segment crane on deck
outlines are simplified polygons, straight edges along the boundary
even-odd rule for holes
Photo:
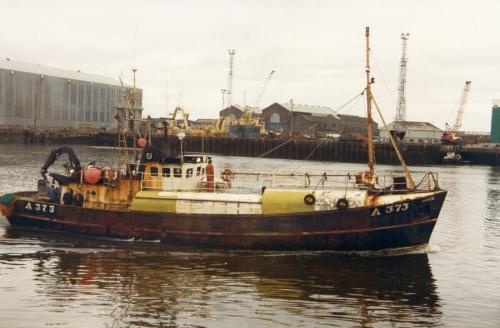
[[[471,81],[466,81],[462,93],[460,100],[456,118],[452,127],[446,122],[446,128],[441,139],[443,144],[461,144],[461,138],[457,134],[462,124],[463,115],[470,91]]]

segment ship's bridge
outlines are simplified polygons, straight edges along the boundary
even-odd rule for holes
[[[147,161],[141,164],[141,170],[143,174],[142,189],[172,191],[184,191],[188,190],[192,191],[201,189],[206,181],[206,167],[208,163],[208,157],[204,155],[194,154],[188,154],[181,157],[170,157],[153,160],[155,156],[147,153],[145,155]]]

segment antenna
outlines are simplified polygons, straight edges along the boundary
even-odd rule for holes
[[[166,74],[166,78],[165,93],[166,91],[165,96],[165,104],[166,108],[165,106],[167,116],[168,118],[168,65],[167,67]]]
[[[234,49],[230,49],[228,50],[229,58],[229,64],[228,83],[227,91],[228,99],[228,107],[232,107],[232,100],[233,88],[232,90],[233,84],[233,68],[235,51]]]
[[[222,99],[222,110],[225,109],[225,97],[227,93],[227,90],[225,89],[221,89]]]

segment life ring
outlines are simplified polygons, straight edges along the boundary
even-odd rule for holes
[[[349,203],[347,199],[345,198],[341,198],[337,200],[336,205],[338,209],[345,209],[349,208]]]
[[[226,182],[229,183],[235,178],[235,174],[231,169],[227,168],[221,173],[221,179]]]
[[[315,195],[309,194],[307,194],[304,198],[304,202],[309,205],[313,205],[314,204],[316,200],[314,196]]]

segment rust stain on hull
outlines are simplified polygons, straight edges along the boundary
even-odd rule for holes
[[[17,200],[14,211],[8,219],[14,225],[36,226],[42,228],[118,238],[135,238],[145,240],[160,240],[167,243],[204,247],[250,249],[291,250],[375,250],[420,245],[428,242],[447,192],[439,192],[432,201],[421,202],[426,199],[413,199],[408,204],[408,210],[403,212],[388,211],[387,206],[283,215],[215,215],[155,213],[90,209],[71,206],[56,205],[55,215],[40,215],[26,212],[25,207],[29,199],[21,198]]]

